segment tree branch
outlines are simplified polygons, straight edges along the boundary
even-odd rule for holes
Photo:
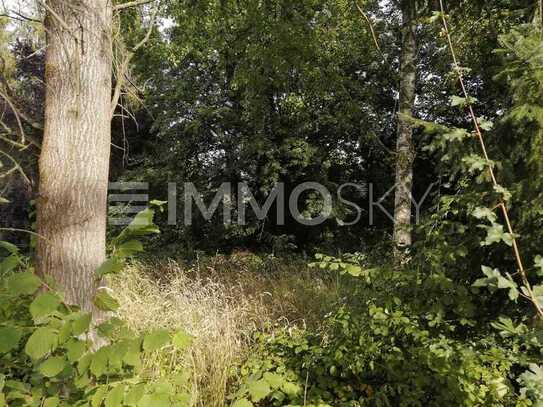
[[[156,1],[158,0],[135,0],[137,1],[133,1],[125,3],[119,4],[113,7],[113,11],[117,12],[125,9],[142,5]]]
[[[149,28],[144,38],[130,50],[120,65],[120,71],[117,75],[117,81],[114,92],[111,105],[111,116],[112,119],[121,95],[122,88],[124,84],[126,71],[128,70],[128,66],[137,51],[150,39],[153,29],[155,25],[156,21],[157,10],[155,10],[153,14]]]
[[[383,59],[384,61],[384,55],[380,47],[377,36],[374,29],[373,24],[372,22],[359,4],[357,0],[355,0],[355,4],[358,10],[368,24],[371,32],[374,43],[376,47],[376,48]]]

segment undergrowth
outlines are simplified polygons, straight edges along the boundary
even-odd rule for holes
[[[255,255],[243,256],[233,255],[200,259],[192,265],[184,265],[171,260],[158,263],[133,263],[111,281],[111,287],[120,305],[117,314],[132,329],[137,332],[161,328],[169,330],[182,329],[191,335],[193,340],[187,351],[173,351],[145,362],[149,365],[154,365],[157,376],[180,367],[190,375],[190,390],[192,405],[203,406],[223,406],[229,403],[227,398],[232,386],[239,382],[239,368],[254,350],[255,332],[272,332],[278,329],[320,329],[323,316],[332,310],[342,288],[339,282],[328,274],[308,268],[305,262],[261,257]]]

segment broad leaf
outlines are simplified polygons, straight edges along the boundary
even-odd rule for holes
[[[17,347],[22,336],[22,334],[17,328],[13,327],[0,327],[0,354],[9,352]]]
[[[101,310],[106,311],[116,311],[120,306],[119,302],[114,298],[104,289],[100,289],[95,296],[93,301],[96,306]]]
[[[158,350],[170,343],[170,335],[168,331],[160,329],[161,330],[156,330],[145,335],[143,343],[143,348],[146,352],[150,352]]]
[[[30,295],[35,293],[42,284],[41,280],[31,272],[25,272],[21,273],[17,273],[11,276],[7,280],[7,287],[11,294],[16,295]]]
[[[47,359],[40,365],[38,369],[40,373],[49,378],[56,376],[62,372],[67,366],[67,362],[65,358],[61,356],[56,357],[51,357]]]
[[[34,359],[40,359],[57,348],[58,342],[58,334],[52,328],[48,327],[41,327],[36,330],[33,333],[29,338],[25,346],[25,351],[27,355]]]
[[[61,301],[58,295],[48,292],[38,296],[31,304],[29,308],[31,314],[34,320],[48,316],[52,314],[57,310],[61,303]]]

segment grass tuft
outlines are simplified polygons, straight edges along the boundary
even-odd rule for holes
[[[214,407],[227,405],[229,386],[237,380],[237,369],[250,353],[253,333],[279,326],[317,327],[324,314],[330,310],[337,295],[335,282],[306,267],[304,263],[284,263],[278,260],[262,260],[255,256],[244,258],[216,256],[189,267],[170,260],[159,264],[137,263],[129,266],[110,283],[120,304],[119,316],[126,321],[130,328],[138,332],[159,328],[174,330],[182,329],[192,335],[194,339],[189,349],[183,353],[174,351],[157,353],[144,362],[150,375],[158,376],[188,372],[188,384],[194,406]]]

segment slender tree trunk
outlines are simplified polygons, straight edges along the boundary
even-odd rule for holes
[[[397,260],[401,260],[406,249],[412,244],[411,227],[411,198],[413,173],[414,149],[412,139],[412,127],[407,117],[412,116],[415,99],[416,69],[416,15],[415,0],[401,0],[402,18],[402,42],[400,62],[400,77],[399,110],[397,138],[396,186],[394,220],[394,242],[396,249],[395,254]]]
[[[39,274],[52,277],[63,289],[67,303],[77,304],[87,311],[94,311],[92,300],[98,284],[94,272],[105,259],[105,243],[107,208],[107,193],[111,132],[110,128],[112,49],[112,0],[48,0],[46,22],[47,39],[46,62],[46,97],[44,138],[39,164],[39,197],[37,211],[38,222],[37,269]]]

